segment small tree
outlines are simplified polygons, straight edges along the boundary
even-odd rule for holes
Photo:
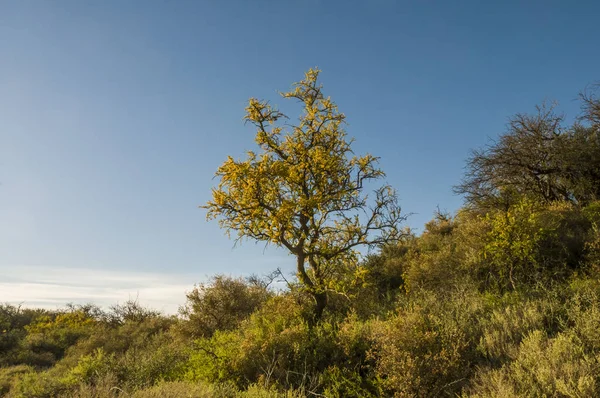
[[[403,220],[394,189],[385,185],[376,190],[374,200],[370,201],[363,192],[365,182],[382,178],[385,174],[376,166],[378,158],[368,155],[354,156],[350,147],[352,140],[348,139],[343,127],[345,117],[330,98],[323,95],[321,86],[317,81],[320,70],[310,69],[303,80],[294,84],[292,90],[281,94],[283,98],[300,100],[304,110],[297,125],[277,125],[280,120],[288,118],[267,102],[251,98],[246,109],[245,120],[257,128],[256,140],[261,152],[247,152],[247,160],[237,161],[230,157],[220,166],[216,174],[220,179],[219,186],[212,191],[213,199],[205,205],[209,219],[218,218],[221,227],[230,232],[235,231],[239,239],[248,238],[285,248],[296,257],[296,270],[299,281],[315,300],[314,320],[320,319],[327,302],[327,292],[331,287],[331,277],[347,261],[356,260],[358,246],[374,246],[397,239],[400,235],[399,224]]]

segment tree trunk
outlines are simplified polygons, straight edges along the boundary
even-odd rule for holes
[[[315,324],[319,322],[327,305],[327,293],[325,292],[316,292],[312,294],[315,301],[315,306],[314,315],[313,321]]]
[[[319,287],[315,284],[306,271],[305,265],[306,257],[304,253],[300,252],[296,254],[297,258],[297,273],[299,280],[303,283],[307,290],[312,296],[315,302],[315,305],[312,316],[310,320],[310,325],[312,326],[319,322],[327,305],[327,293],[324,291],[320,291]],[[315,263],[313,266],[314,270],[318,273],[318,268]]]

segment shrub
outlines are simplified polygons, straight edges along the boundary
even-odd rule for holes
[[[186,320],[181,325],[185,335],[193,337],[210,337],[218,330],[230,330],[236,327],[266,301],[270,295],[264,286],[256,283],[249,283],[240,278],[234,278],[218,275],[213,278],[209,284],[201,284],[187,294],[187,304],[179,310]]]
[[[377,360],[377,373],[388,393],[398,397],[421,397],[451,395],[457,393],[466,382],[478,357],[473,342],[479,339],[477,320],[482,310],[480,296],[475,293],[467,291],[456,291],[452,297],[441,297],[431,293],[416,295],[399,306],[397,314],[387,321],[377,322],[374,331],[376,345],[374,354]]]
[[[347,290],[351,299],[350,308],[362,319],[367,319],[373,315],[383,315],[392,308],[398,295],[404,291],[404,274],[409,263],[416,238],[409,232],[403,241],[393,244],[389,244],[382,247],[379,253],[368,255],[363,262],[356,267],[354,273],[344,277],[352,279]]]
[[[521,342],[530,332],[544,327],[548,314],[545,313],[545,309],[542,302],[521,299],[524,301],[518,301],[515,303],[509,303],[491,311],[492,312],[481,321],[481,329],[482,335],[479,342],[478,348],[485,358],[493,365],[499,365],[516,357]]]
[[[292,294],[273,297],[248,319],[240,324],[238,329],[230,331],[218,331],[210,338],[200,339],[187,367],[186,378],[190,380],[201,380],[212,382],[234,381],[240,388],[245,388],[253,383],[285,389],[302,387],[313,390],[319,386],[319,372],[326,368],[328,362],[336,359],[336,347],[333,337],[335,332],[328,323],[323,323],[311,329],[305,320],[304,308],[296,302]]]
[[[24,365],[15,366],[0,368],[0,396],[6,396],[11,388],[13,384],[20,375],[28,373],[33,372],[33,370],[30,366]]]
[[[61,312],[55,315],[45,315],[36,319],[36,321],[25,327],[28,334],[25,340],[26,348],[36,354],[40,354],[28,358],[33,361],[29,363],[36,366],[50,366],[57,360],[63,357],[67,349],[75,344],[81,339],[90,335],[97,321],[82,311],[71,311]]]
[[[596,381],[600,373],[598,368],[600,364],[598,355],[586,353],[580,340],[571,333],[560,333],[554,338],[549,338],[542,330],[537,330],[530,333],[522,342],[515,360],[500,369],[483,370],[476,378],[472,388],[468,391],[472,397],[539,397],[543,396],[552,397],[591,397],[600,395],[600,389]]]
[[[0,304],[0,366],[5,366],[16,365],[23,362],[25,357],[32,357],[23,348],[23,342],[27,335],[26,327],[32,323],[34,323],[41,317],[50,314],[46,311],[37,309],[24,309],[19,306],[7,304]]]
[[[593,352],[600,352],[600,281],[593,279],[576,279],[571,282],[569,289],[570,296],[566,304],[566,310],[573,332],[587,349]]]
[[[237,394],[237,389],[227,386],[217,385],[202,383],[195,383],[178,381],[176,382],[167,382],[145,389],[139,390],[132,394],[132,398],[234,398]]]
[[[51,398],[56,397],[67,391],[69,386],[52,372],[48,371],[39,372],[31,371],[30,372],[24,373],[17,377],[12,386],[9,396],[19,398]]]
[[[326,369],[321,376],[321,382],[323,385],[323,396],[334,398],[362,398],[375,397],[379,396],[377,388],[367,381],[358,371],[344,367],[335,365]]]

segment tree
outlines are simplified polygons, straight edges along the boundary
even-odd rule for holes
[[[461,184],[454,188],[456,192],[465,195],[467,203],[482,208],[502,206],[506,208],[519,201],[519,197],[524,195],[543,202],[565,201],[580,205],[584,205],[600,198],[600,120],[599,116],[600,100],[589,91],[581,95],[583,103],[580,121],[571,126],[563,126],[564,118],[546,106],[538,107],[538,111],[535,115],[518,114],[509,121],[507,132],[485,149],[474,151],[467,163],[465,176]]]
[[[331,276],[347,261],[357,260],[359,246],[371,247],[398,239],[401,233],[399,223],[403,220],[394,190],[388,184],[376,189],[373,201],[364,192],[366,182],[384,177],[384,172],[377,167],[378,158],[371,155],[355,156],[351,149],[352,139],[348,139],[343,127],[346,117],[329,97],[325,97],[318,81],[319,69],[310,69],[303,80],[294,84],[292,90],[281,94],[283,98],[297,100],[302,103],[303,112],[297,125],[279,124],[288,117],[266,102],[251,98],[246,109],[245,121],[255,126],[257,131],[255,140],[261,150],[257,153],[249,150],[246,160],[235,160],[230,157],[218,168],[216,175],[221,179],[218,187],[212,190],[212,200],[202,207],[208,209],[207,219],[218,218],[220,225],[229,234],[234,231],[239,239],[248,238],[285,248],[296,257],[296,270],[299,281],[315,300],[314,321],[320,318],[327,304],[327,291],[331,289]]]
[[[596,130],[600,129],[600,97],[598,96],[598,92],[600,89],[600,83],[597,83],[586,89],[580,93],[580,98],[582,102],[582,109],[583,111],[580,119],[587,122],[591,124],[592,128],[596,129]]]
[[[474,151],[467,164],[467,172],[463,181],[456,189],[457,193],[465,194],[468,202],[480,203],[496,199],[504,199],[514,192],[522,193],[529,192],[546,201],[562,199],[569,200],[569,193],[560,177],[557,165],[556,152],[552,150],[560,138],[562,117],[554,114],[551,109],[540,107],[536,115],[528,115],[518,114],[510,120],[507,133],[500,137],[499,141],[485,149]]]

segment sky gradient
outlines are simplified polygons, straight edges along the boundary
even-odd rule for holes
[[[349,135],[356,138],[354,152],[378,155],[388,183],[397,189],[404,211],[413,214],[406,223],[419,231],[437,207],[454,212],[462,202],[450,189],[460,178],[469,149],[480,147],[503,131],[510,114],[532,111],[543,100],[555,100],[570,119],[578,113],[577,93],[600,78],[600,53],[598,49],[600,1],[456,1],[194,1],[0,0],[0,300],[34,305],[59,306],[70,301],[112,304],[134,297],[164,311],[173,311],[196,282],[218,272],[233,275],[263,274],[279,267],[292,273],[293,261],[284,252],[248,242],[236,247],[198,207],[209,199],[215,170],[229,154],[237,158],[254,147],[254,131],[243,123],[243,109],[249,96],[283,103],[276,91],[284,91],[310,67],[319,66],[325,90],[347,116]],[[283,104],[295,117],[300,113],[292,104]]]

